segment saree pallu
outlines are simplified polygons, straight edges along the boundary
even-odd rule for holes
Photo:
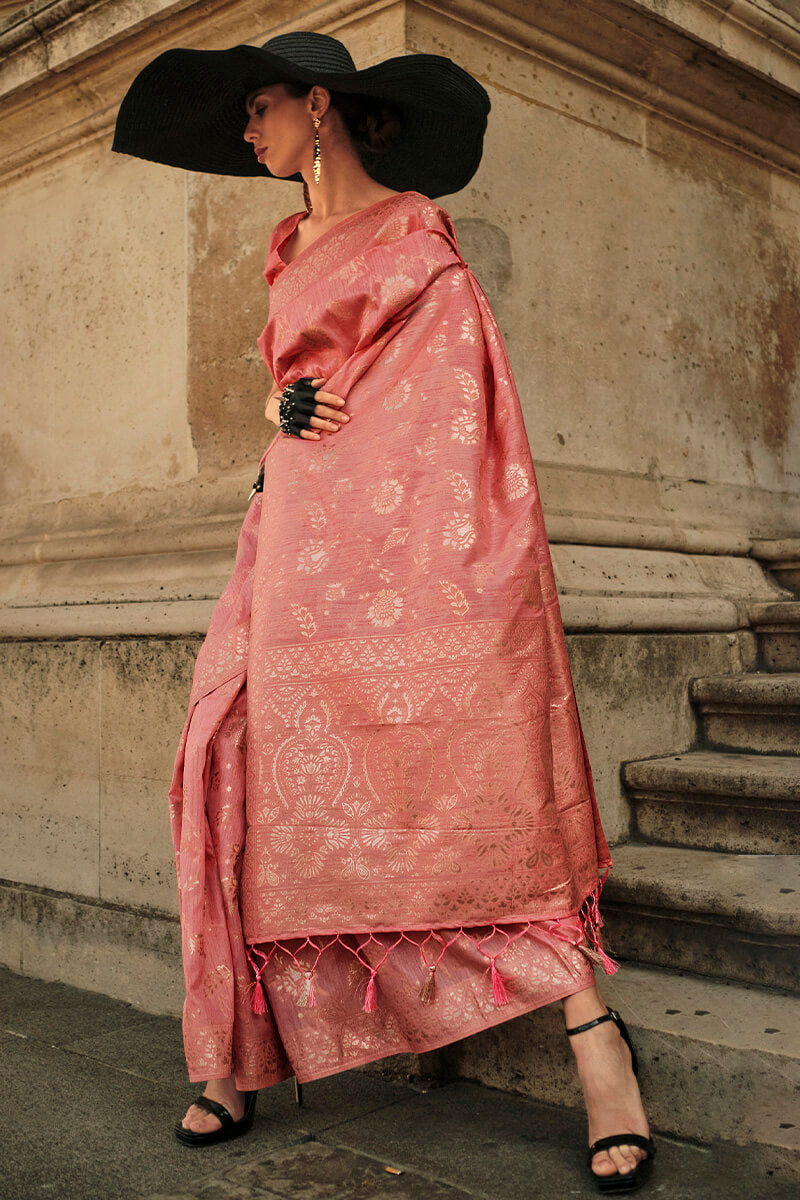
[[[184,1035],[190,1079],[225,1077],[234,1069],[238,1087],[261,1087],[293,1074],[303,1081],[403,1050],[430,1049],[592,985],[594,964],[617,970],[601,946],[600,873],[610,867],[572,684],[539,496],[521,408],[499,330],[481,286],[460,255],[450,215],[417,192],[403,192],[346,218],[286,265],[279,253],[304,213],[285,218],[272,231],[266,274],[270,290],[269,320],[258,345],[279,387],[305,376],[324,377],[323,388],[346,397],[350,423],[317,441],[277,435],[264,456],[264,488],[250,504],[240,535],[236,564],[199,654],[169,797],[180,897],[185,982]]]

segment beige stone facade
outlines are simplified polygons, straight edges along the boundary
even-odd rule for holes
[[[197,648],[230,567],[255,465],[275,430],[262,417],[269,381],[255,344],[268,314],[263,268],[270,228],[303,204],[300,184],[192,175],[110,153],[115,108],[134,74],[159,51],[178,45],[217,48],[302,27],[330,33],[346,42],[359,68],[395,53],[430,52],[451,56],[485,84],[493,103],[481,169],[462,193],[440,199],[500,322],[520,395],[543,497],[581,711],[609,840],[624,840],[631,814],[620,784],[620,763],[688,748],[696,735],[686,685],[691,676],[737,672],[754,661],[749,605],[783,597],[800,569],[800,18],[797,5],[759,0],[523,0],[428,2],[333,0],[312,10],[296,1],[67,0],[0,9],[0,198],[4,316],[0,331],[3,371],[0,595],[3,737],[2,960],[19,969],[100,989],[156,1010],[178,1011],[181,994],[166,794]]]

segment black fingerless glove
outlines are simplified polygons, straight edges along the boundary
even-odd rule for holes
[[[282,432],[288,435],[300,437],[302,429],[311,429],[310,417],[314,414],[316,403],[315,396],[319,388],[312,385],[312,377],[304,377],[285,387],[283,391],[283,397],[279,403],[279,422]]]

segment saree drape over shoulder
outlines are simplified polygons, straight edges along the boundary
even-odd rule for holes
[[[238,1087],[261,1087],[294,1073],[303,1081],[403,1050],[427,1050],[592,985],[594,962],[616,971],[600,944],[599,874],[610,867],[575,700],[540,502],[520,404],[498,326],[478,281],[461,256],[450,215],[419,193],[404,191],[343,220],[287,265],[279,254],[304,213],[282,219],[271,234],[266,276],[270,289],[269,320],[258,344],[279,387],[305,376],[324,377],[323,388],[346,397],[350,423],[316,441],[278,434],[264,456],[264,485],[245,515],[233,576],[219,601],[197,663],[170,796],[180,896],[186,988],[184,1035],[190,1079],[236,1075]]]

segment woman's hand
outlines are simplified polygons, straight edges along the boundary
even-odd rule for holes
[[[321,434],[315,429],[321,429],[337,432],[342,423],[349,421],[349,416],[341,411],[346,399],[331,392],[318,390],[315,397],[316,401],[314,412],[310,419],[313,429],[300,431],[300,436],[307,439],[320,440]],[[282,396],[282,389],[273,389],[268,398],[265,409],[265,417],[275,424],[279,424],[279,403]],[[323,383],[325,377],[314,377],[311,383],[316,387]]]

